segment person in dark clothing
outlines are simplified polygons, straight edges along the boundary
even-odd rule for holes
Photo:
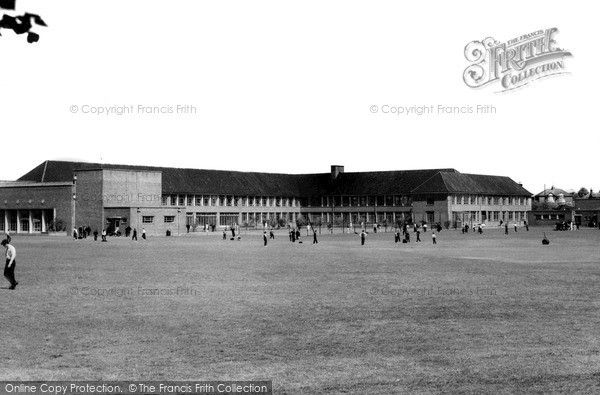
[[[506,223],[505,226],[505,235],[508,235],[508,223]]]
[[[295,233],[297,241],[298,239],[299,241],[301,234],[301,233],[299,229],[297,229]]]
[[[316,230],[313,230],[313,244],[318,244],[317,235],[317,234]]]
[[[515,222],[514,227],[514,229],[515,233],[519,231],[517,229],[517,225]]]
[[[478,232],[479,234],[483,234],[483,229],[481,225],[479,225],[478,228]]]
[[[227,238],[226,232],[227,231],[223,230],[223,240],[226,240]]]
[[[395,243],[398,243],[400,238],[399,231],[400,230],[396,230],[394,237]]]
[[[529,226],[527,221],[524,221],[524,225],[526,229],[526,231],[529,231]]]
[[[420,235],[420,230],[417,230],[416,235],[416,242],[421,242]]]
[[[98,233],[97,229],[95,229],[93,233],[94,241],[97,241]]]
[[[4,273],[4,277],[9,281],[10,285],[9,289],[14,290],[19,283],[16,281],[14,273],[16,264],[16,249],[10,244],[6,240],[2,240],[1,245],[6,248],[6,257]]]
[[[190,224],[186,224],[186,229],[188,234],[190,231]]]
[[[232,226],[231,229],[233,239],[234,237],[235,239],[235,227]]]
[[[275,239],[275,236],[273,230],[270,230],[269,234],[269,238],[271,239]]]
[[[78,229],[78,239],[83,239],[83,227],[80,226]]]
[[[288,235],[289,237],[289,241],[292,242],[292,230],[290,230]]]
[[[137,229],[133,228],[135,229],[133,229],[132,240],[136,241],[138,240],[137,233]]]
[[[129,237],[131,233],[131,227],[129,226],[128,225],[125,229],[125,237]]]
[[[264,231],[263,236],[264,247],[268,246],[267,245],[268,240],[267,236],[266,231]]]
[[[366,237],[366,233],[363,229],[363,231],[361,231],[360,235],[361,241],[361,245],[364,245],[365,243]]]

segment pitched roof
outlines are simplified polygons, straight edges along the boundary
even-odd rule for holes
[[[508,195],[531,196],[531,193],[510,178],[505,176],[499,176],[472,174],[467,174],[456,172],[439,172],[423,183],[412,191],[413,194],[442,193],[463,193],[493,195]]]
[[[600,198],[583,198],[581,199],[575,199],[574,204],[576,210],[581,211],[600,211]]]
[[[535,195],[535,197],[545,197],[549,195],[550,193],[554,196],[558,196],[560,194],[564,194],[562,195],[566,197],[569,196],[574,196],[576,192],[553,187],[549,189],[546,189],[543,191]]]
[[[156,171],[162,172],[162,191],[166,194],[222,194],[268,196],[290,196],[303,197],[326,195],[408,195],[412,193],[474,193],[503,195],[514,194],[531,196],[529,192],[507,177],[462,174],[454,169],[434,169],[418,170],[341,173],[333,180],[330,173],[308,174],[292,174],[249,172],[141,166],[62,161],[46,161],[18,179],[20,181],[47,182],[58,182],[71,181],[75,170],[115,169],[123,170]]]
[[[295,175],[272,173],[244,172],[234,171],[192,169],[126,165],[104,164],[81,162],[53,161],[46,161],[21,177],[18,181],[34,181],[38,182],[59,181],[72,181],[74,170],[83,170],[110,169],[144,171],[162,171],[162,193],[215,194],[253,195],[262,196],[298,196],[299,187],[299,177]]]

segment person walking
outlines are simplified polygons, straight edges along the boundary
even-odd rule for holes
[[[318,244],[317,235],[316,229],[315,231],[313,228],[313,244]]]
[[[517,228],[517,224],[515,221],[514,226],[514,230],[516,234],[518,232]]]
[[[505,226],[505,235],[506,235],[510,234],[508,232],[508,223],[506,223]]]
[[[95,229],[93,233],[94,241],[97,241],[98,233],[97,229]]]
[[[363,229],[360,234],[361,241],[361,245],[364,245],[365,243],[366,237],[366,233]]]
[[[138,241],[137,230],[135,227],[133,230],[132,237],[132,241]]]
[[[78,238],[78,231],[76,227],[74,227],[73,230],[73,237],[76,241]]]
[[[436,238],[438,237],[436,236],[435,232],[432,232],[432,238],[433,244],[437,244]]]
[[[267,247],[268,238],[267,237],[266,231],[264,231],[263,236],[264,247]]]
[[[269,234],[269,238],[271,239],[275,239],[274,231],[272,230],[270,230]]]
[[[420,235],[420,230],[417,230],[416,237],[416,242],[421,242]]]
[[[527,221],[524,221],[524,225],[526,229],[526,231],[529,231],[529,225]]]
[[[4,275],[11,285],[10,285],[9,289],[14,290],[19,283],[16,281],[14,273],[16,264],[16,251],[15,247],[10,244],[4,239],[0,244],[6,248],[6,262],[4,271]]]
[[[107,242],[107,232],[105,228],[102,231],[102,242]]]
[[[142,228],[142,236],[141,236],[143,240],[146,240],[146,233],[145,228]]]

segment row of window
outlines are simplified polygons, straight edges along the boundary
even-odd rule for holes
[[[412,204],[410,196],[392,195],[366,196],[330,196],[306,198],[267,197],[216,195],[204,195],[200,196],[192,195],[164,195],[162,198],[162,205],[167,206],[248,206],[271,207],[297,207],[298,203],[303,207],[356,207],[379,206],[408,206]]]
[[[563,214],[536,214],[535,217],[536,220],[553,220],[551,219],[558,220],[563,220],[565,219],[565,215]]]
[[[277,207],[296,207],[296,200],[292,198],[274,197],[258,197],[219,195],[205,195],[201,196],[189,195],[166,195],[162,197],[162,205],[165,206],[254,206]]]
[[[530,198],[513,196],[513,197],[484,196],[479,195],[453,195],[452,198],[452,204],[465,204],[488,205],[527,205]]]
[[[491,221],[496,222],[503,221],[507,222],[514,221],[523,221],[527,219],[526,211],[468,211],[466,212],[453,212],[452,217],[454,221],[472,222],[470,221],[481,222]]]

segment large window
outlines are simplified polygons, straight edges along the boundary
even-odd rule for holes
[[[154,216],[142,216],[142,223],[149,224],[154,222]]]
[[[216,224],[216,213],[196,213],[196,224],[204,228],[207,225],[211,225]]]
[[[426,199],[426,205],[434,205],[435,200],[433,196],[428,196]]]
[[[171,223],[175,222],[175,216],[164,216],[164,223]]]

